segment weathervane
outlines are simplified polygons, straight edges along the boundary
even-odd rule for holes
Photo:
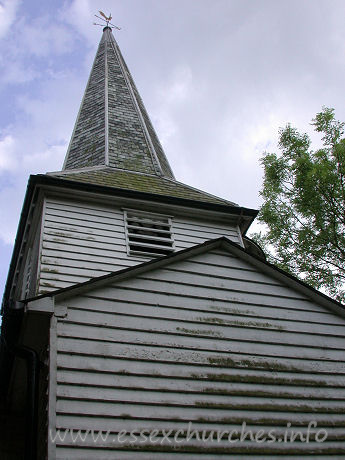
[[[106,27],[109,27],[109,25],[119,30],[121,30],[121,28],[116,26],[109,21],[112,19],[111,12],[108,17],[101,11],[99,11],[99,12],[102,17],[99,16],[95,14],[95,18],[96,17],[101,20],[105,22],[106,22]],[[104,26],[104,24],[99,24],[94,22],[93,24],[95,25]]]

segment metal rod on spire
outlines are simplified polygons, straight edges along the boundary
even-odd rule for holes
[[[99,11],[99,12],[102,17],[99,16],[95,14],[94,16],[103,21],[106,23],[106,27],[109,27],[109,23],[110,25],[110,26],[117,29],[117,30],[121,30],[121,28],[111,23],[110,20],[112,19],[111,12],[108,17],[101,11]],[[96,25],[104,26],[104,24],[99,24],[94,22],[93,24]]]

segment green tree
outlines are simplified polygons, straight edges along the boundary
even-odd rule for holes
[[[322,133],[323,147],[315,151],[311,150],[311,140],[307,134],[301,134],[289,124],[279,131],[279,148],[282,154],[265,153],[261,161],[264,167],[264,180],[261,195],[264,201],[259,213],[259,222],[266,224],[267,232],[255,234],[253,238],[258,242],[266,253],[269,261],[296,276],[317,289],[322,289],[337,300],[345,302],[345,154],[344,123],[337,121],[332,108],[324,108],[311,122],[317,132]]]

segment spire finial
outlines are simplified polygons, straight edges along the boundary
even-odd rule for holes
[[[99,11],[99,12],[102,17],[99,16],[95,14],[95,18],[96,17],[101,20],[105,22],[106,23],[106,27],[104,28],[109,28],[113,27],[114,28],[118,29],[116,30],[121,30],[121,28],[115,25],[110,22],[112,18],[111,13],[110,13],[108,17],[101,11]],[[92,23],[95,25],[99,25],[103,27],[104,25],[105,24]],[[109,27],[109,23],[110,25],[111,27],[110,27]]]

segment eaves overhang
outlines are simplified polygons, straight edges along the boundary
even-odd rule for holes
[[[75,190],[105,194],[111,196],[117,196],[127,198],[138,199],[180,206],[207,210],[230,214],[237,216],[247,221],[242,223],[241,233],[244,234],[252,222],[258,214],[258,210],[238,206],[229,204],[215,203],[204,201],[146,192],[107,186],[58,178],[56,176],[44,175],[37,175],[35,176],[30,176],[30,180],[34,180],[36,185],[49,186],[53,186],[69,188]]]

